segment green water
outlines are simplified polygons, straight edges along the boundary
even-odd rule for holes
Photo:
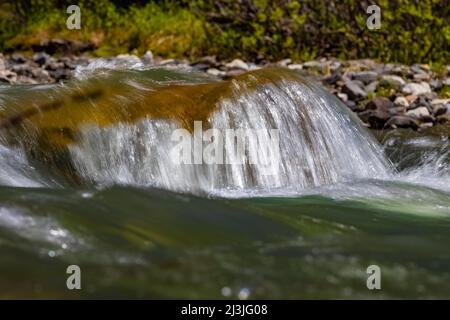
[[[448,194],[425,190],[436,205],[406,199],[376,200],[334,200],[320,196],[308,196],[292,198],[263,198],[232,200],[205,199],[163,191],[118,187],[102,190],[65,190],[4,188],[0,188],[0,206],[21,217],[21,224],[6,223],[5,212],[1,213],[0,242],[0,285],[2,298],[100,298],[111,297],[134,298],[223,298],[222,287],[231,288],[233,298],[237,298],[240,291],[248,289],[252,298],[444,298],[450,297],[450,215],[450,198]],[[82,271],[82,290],[69,291],[66,287],[66,267],[71,264],[78,264]],[[366,268],[372,264],[379,265],[382,272],[382,290],[369,291],[366,286]],[[56,236],[48,236],[51,229]]]
[[[36,162],[25,163],[21,152],[0,148],[0,209],[0,298],[87,298],[290,299],[326,299],[431,298],[450,298],[450,157],[447,127],[443,134],[397,131],[377,134],[397,172],[375,179],[356,179],[302,190],[285,188],[270,190],[220,190],[213,195],[194,196],[145,186],[110,184],[106,186],[91,184],[67,186],[63,179],[47,172],[44,164]],[[0,101],[20,101],[21,94],[32,96],[35,87],[5,87]],[[82,290],[67,290],[68,265],[78,265],[81,269]],[[371,264],[381,268],[381,290],[368,290],[366,283],[369,275],[366,271]],[[153,80],[173,80],[173,72],[147,71]],[[193,82],[203,80],[192,76],[185,76]]]

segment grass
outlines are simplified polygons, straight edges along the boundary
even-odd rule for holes
[[[172,58],[194,58],[206,55],[215,55],[220,59],[232,59],[238,57],[253,61],[262,58],[271,61],[290,57],[295,61],[304,61],[326,56],[333,56],[344,59],[375,58],[384,62],[427,63],[438,71],[450,61],[450,27],[448,23],[449,5],[439,0],[378,0],[382,15],[382,29],[374,31],[368,30],[365,24],[368,17],[362,2],[354,0],[273,0],[251,0],[239,2],[232,0],[155,0],[151,1],[145,0],[77,0],[81,10],[82,30],[68,30],[65,25],[67,16],[65,8],[73,2],[66,0],[4,0],[0,5],[0,51],[29,50],[43,39],[58,38],[93,42],[97,49],[91,53],[100,57],[131,52],[141,54],[150,49],[155,55]]]

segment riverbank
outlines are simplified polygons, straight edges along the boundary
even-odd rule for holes
[[[149,51],[142,57],[127,54],[109,58],[95,58],[73,55],[52,56],[44,52],[38,52],[31,56],[26,56],[16,53],[8,55],[0,55],[0,82],[8,84],[27,84],[54,83],[73,79],[76,70],[94,64],[133,66],[145,68],[157,67],[178,68],[205,73],[212,77],[227,79],[245,72],[272,65],[283,67],[298,71],[324,85],[326,89],[337,97],[369,127],[375,129],[408,128],[415,130],[426,129],[438,124],[450,123],[450,66],[442,67],[436,70],[433,66],[424,64],[408,66],[400,64],[385,64],[369,59],[345,61],[331,58],[314,60],[296,64],[290,58],[275,62],[259,61],[258,63],[248,62],[237,59],[230,61],[220,61],[210,55],[194,61],[156,58]],[[64,41],[53,40],[49,45],[56,46],[67,46]]]

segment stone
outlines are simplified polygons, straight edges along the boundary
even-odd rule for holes
[[[122,60],[127,62],[137,64],[137,63],[141,63],[141,59],[135,55],[131,54],[120,54],[116,56],[116,59]]]
[[[244,70],[248,70],[249,68],[247,64],[243,61],[240,59],[235,59],[231,62],[226,64],[225,67],[229,69],[235,69]]]
[[[391,118],[390,114],[386,111],[382,110],[378,110],[376,111],[372,111],[373,113],[369,115],[368,119],[368,123],[369,123],[371,128],[376,129],[383,129],[387,121]]]
[[[15,53],[11,55],[11,61],[15,63],[24,63],[26,62],[26,58],[22,55],[17,53]]]
[[[348,101],[348,95],[344,93],[337,93],[337,95],[340,100],[345,102]]]
[[[341,81],[341,76],[340,72],[334,72],[334,73],[327,77],[323,79],[323,83],[330,85],[336,84],[340,79]]]
[[[144,55],[142,60],[143,60],[144,63],[149,64],[153,64],[154,61],[153,54],[150,50],[147,50]]]
[[[63,80],[67,80],[71,78],[71,74],[70,70],[66,69],[58,69],[52,72],[51,71],[51,76],[58,82]]]
[[[50,58],[50,57],[47,53],[43,52],[39,52],[35,54],[34,53],[32,60],[36,63],[42,66],[43,65],[45,65]]]
[[[367,109],[372,110],[376,110],[387,111],[391,108],[393,107],[393,102],[388,99],[384,97],[376,97],[367,103],[366,108]]]
[[[292,70],[301,70],[303,69],[303,65],[301,64],[291,64],[287,66],[289,67],[288,68]]]
[[[446,106],[444,105],[438,105],[434,106],[433,112],[434,116],[438,117],[439,116],[444,114],[448,111]]]
[[[410,103],[409,102],[405,97],[401,96],[397,97],[394,101],[394,104],[400,106],[404,107],[408,107]]]
[[[372,71],[365,71],[361,72],[357,72],[352,75],[352,79],[355,80],[361,81],[365,84],[364,85],[368,84],[377,80],[378,76],[378,75],[376,72]]]
[[[353,111],[360,111],[360,109],[357,104],[354,101],[350,100],[346,100],[348,101],[344,101],[344,103],[347,107]]]
[[[450,99],[434,99],[431,101],[431,105],[444,105],[450,103]]]
[[[425,73],[423,74],[414,74],[413,79],[416,81],[429,81],[430,79],[431,78],[429,74]]]
[[[59,69],[64,69],[65,67],[65,63],[60,61],[57,61],[53,59],[50,59],[46,64],[45,66],[44,66],[46,70],[51,70],[53,71]]]
[[[9,70],[4,70],[0,71],[0,82],[3,82],[11,84],[15,83],[17,80],[17,75],[16,73]]]
[[[0,52],[0,72],[6,70],[6,61],[3,55]]]
[[[416,121],[410,117],[409,116],[405,116],[397,115],[399,116],[394,116],[392,117],[386,122],[385,127],[394,129],[397,128],[411,128],[415,130],[419,129],[418,128],[418,125]]]
[[[211,75],[219,77],[222,77],[226,75],[226,72],[224,71],[219,70],[215,68],[208,68],[206,72]]]
[[[365,91],[368,93],[373,93],[377,90],[379,83],[378,81],[373,81],[375,82],[372,82],[365,87]]]
[[[348,79],[344,79],[344,85],[342,89],[344,93],[348,94],[349,98],[353,100],[360,100],[367,97],[367,93],[362,89],[354,82]]]
[[[425,130],[430,128],[433,127],[433,122],[427,122],[420,124],[420,125],[418,129],[421,130]]]
[[[292,63],[292,60],[288,58],[286,59],[284,59],[277,62],[278,65],[280,66],[285,67]]]
[[[404,92],[403,93],[407,94],[416,95],[417,96],[423,94],[431,93],[431,89],[429,84],[426,82],[422,82],[418,83],[409,83],[404,86],[402,90]]]
[[[418,107],[418,108],[410,110],[406,112],[407,115],[415,117],[419,119],[424,117],[426,116],[430,116],[430,114],[429,110],[425,107]]]
[[[446,123],[450,123],[450,114],[448,113],[443,115],[442,115],[438,117],[437,117],[436,121],[438,121],[436,122],[442,124]]]
[[[381,83],[384,84],[388,84],[399,88],[404,86],[406,83],[403,79],[402,77],[395,75],[383,75],[381,79]]]
[[[314,61],[308,61],[303,64],[303,67],[309,69],[307,68],[321,69],[323,68],[323,64],[322,62],[313,60]]]
[[[49,71],[43,70],[45,69],[35,68],[37,69],[32,69],[31,75],[32,73],[32,78],[41,83],[44,83],[51,82],[52,79],[51,78],[48,72]]]
[[[443,80],[442,83],[447,86],[450,86],[450,78],[447,78]]]

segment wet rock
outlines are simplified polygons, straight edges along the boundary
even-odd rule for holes
[[[231,70],[235,69],[242,70],[248,70],[249,68],[247,64],[243,61],[239,59],[236,59],[231,62],[226,64],[225,67]]]
[[[291,64],[287,66],[289,67],[288,68],[292,70],[301,70],[303,69],[303,65],[301,64]]]
[[[54,71],[53,71],[50,73],[53,78],[58,82],[63,80],[67,80],[71,78],[71,71],[67,69],[58,69]]]
[[[357,72],[352,75],[352,79],[355,80],[357,80],[363,82],[365,85],[370,83],[376,81],[378,77],[378,75],[376,72],[372,71],[367,71],[363,72]]]
[[[35,84],[39,83],[38,81],[30,77],[29,77],[22,75],[18,75],[16,81],[16,83],[21,84]]]
[[[206,71],[207,70],[210,68],[215,68],[217,65],[216,57],[214,56],[205,56],[201,58],[192,63],[191,66],[197,69]]]
[[[39,52],[35,54],[34,53],[32,60],[36,63],[42,66],[46,64],[50,58],[50,55],[44,52]]]
[[[146,64],[153,64],[154,62],[153,53],[149,50],[147,50],[144,55],[142,61]]]
[[[344,79],[344,85],[342,89],[344,93],[348,94],[349,98],[353,100],[360,100],[367,97],[367,93],[356,83],[355,82],[348,79]]]
[[[226,79],[228,79],[239,75],[245,72],[245,70],[239,69],[233,69],[228,71],[227,71],[224,77]]]
[[[312,60],[314,61],[308,61],[303,64],[303,68],[308,69],[322,69],[324,65],[323,62]]]
[[[409,94],[418,96],[422,94],[431,93],[431,89],[429,84],[425,82],[420,82],[422,83],[409,83],[404,86],[402,90],[404,94]]]
[[[284,67],[286,67],[292,63],[292,60],[288,58],[286,59],[284,59],[277,62],[277,65]]]
[[[43,83],[51,82],[52,80],[48,72],[45,70],[38,68],[34,69],[32,69],[31,75],[32,73],[32,78],[38,82]]]
[[[0,70],[0,82],[7,83],[11,84],[16,83],[17,79],[17,75],[16,73],[9,70]]]
[[[141,63],[141,59],[135,55],[129,54],[118,54],[120,55],[116,56],[116,59],[120,60],[125,61],[128,63],[133,64],[137,64]]]
[[[209,68],[207,71],[207,73],[213,76],[222,77],[223,77],[227,74],[225,73],[227,72],[219,70],[215,68]]]
[[[404,97],[400,96],[398,97],[394,100],[394,104],[398,106],[407,107],[409,106],[409,101]]]
[[[393,128],[391,129],[400,128],[411,128],[415,130],[419,129],[418,128],[418,125],[415,119],[413,119],[409,116],[405,116],[397,115],[398,116],[394,116],[388,120],[385,124],[384,128]]]

